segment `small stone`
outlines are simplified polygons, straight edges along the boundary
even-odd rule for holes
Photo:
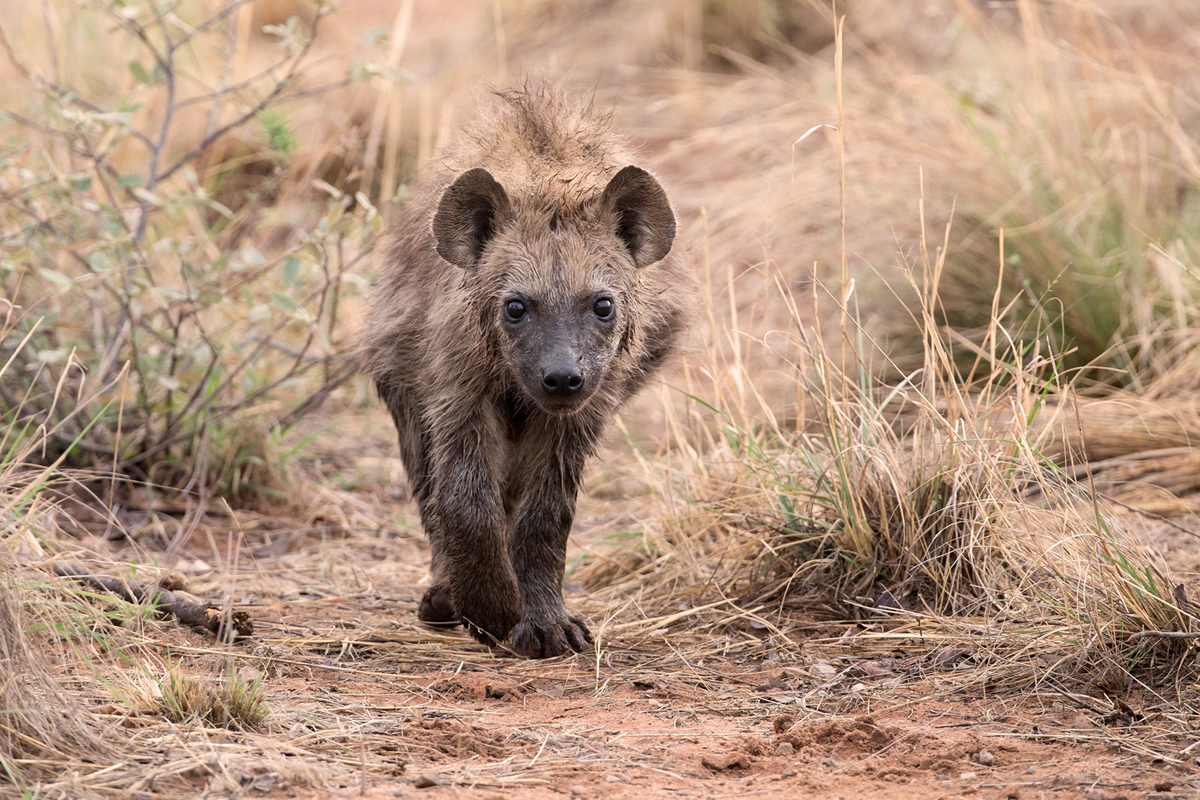
[[[974,772],[968,771],[960,773],[959,780],[964,782],[975,781],[977,778],[977,774]]]
[[[713,771],[724,771],[745,769],[750,766],[749,761],[744,754],[730,754],[723,756],[703,756],[701,760],[702,765]]]
[[[568,791],[572,796],[581,797],[586,796],[588,792],[587,787],[580,785],[572,785]]]
[[[1096,787],[1091,787],[1083,792],[1082,797],[1083,795],[1084,800],[1107,800],[1107,793]]]
[[[269,794],[274,787],[279,776],[275,773],[267,773],[254,779],[248,786],[253,790],[265,794]]]
[[[442,784],[437,777],[428,775],[423,775],[414,780],[414,786],[420,789],[436,787]]]
[[[789,742],[782,742],[776,747],[775,754],[777,755],[786,756],[793,755],[795,751],[795,747]]]
[[[836,762],[831,758],[825,758],[820,762],[824,767],[832,768],[836,767]]]
[[[614,775],[606,775],[605,778],[607,782],[612,783],[620,783],[621,779]]]
[[[1036,768],[1032,765],[1028,765],[1025,770],[1025,774],[1036,774]]]
[[[980,751],[977,756],[977,762],[982,765],[990,767],[994,764],[995,759],[992,753],[986,749]]]

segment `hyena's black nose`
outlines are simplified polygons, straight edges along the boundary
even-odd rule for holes
[[[543,370],[542,385],[547,394],[554,395],[568,395],[576,393],[581,389],[584,383],[584,376],[577,364],[566,363],[549,366]]]

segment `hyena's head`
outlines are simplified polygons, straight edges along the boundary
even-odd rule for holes
[[[630,165],[617,173],[600,193],[574,205],[537,196],[512,198],[487,170],[477,168],[464,173],[444,192],[432,224],[439,255],[469,273],[467,283],[480,289],[484,323],[494,332],[510,376],[530,399],[547,412],[566,416],[582,408],[604,384],[621,352],[639,306],[632,295],[638,270],[662,259],[670,252],[675,231],[675,218],[663,188],[646,171]]]

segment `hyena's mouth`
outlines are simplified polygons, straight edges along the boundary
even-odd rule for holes
[[[558,416],[569,416],[579,411],[587,405],[594,393],[591,389],[585,389],[578,394],[564,397],[548,396],[544,394],[535,395],[535,401],[542,410],[550,414]]]
[[[569,416],[579,411],[588,405],[595,393],[595,386],[585,385],[573,392],[563,393],[554,393],[548,392],[541,386],[525,386],[526,393],[536,406],[545,413],[556,416]]]

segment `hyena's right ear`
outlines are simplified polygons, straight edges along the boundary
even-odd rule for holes
[[[667,196],[659,183],[646,171],[634,166],[627,166],[614,176],[603,191],[601,202],[613,215],[618,237],[622,239],[632,256],[635,266],[640,268],[661,260],[669,253],[676,231],[676,221]]]
[[[463,269],[473,269],[480,259],[487,244],[495,234],[509,210],[509,200],[504,189],[486,169],[476,168],[462,174],[445,190],[433,220],[433,229],[438,254],[447,261]]]

